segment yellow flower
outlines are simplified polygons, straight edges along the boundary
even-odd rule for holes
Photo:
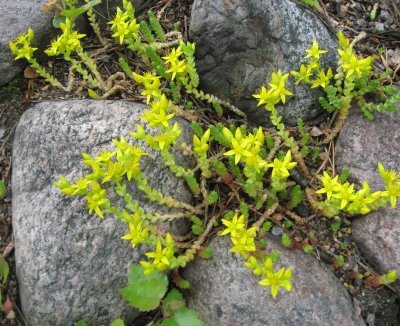
[[[259,262],[258,261],[254,256],[250,256],[247,261],[243,264],[248,268],[253,270],[253,274],[256,276],[258,276],[262,274],[262,267],[261,267]]]
[[[329,52],[325,50],[320,50],[319,47],[318,42],[315,40],[314,39],[312,47],[309,49],[305,51],[309,54],[304,57],[307,58],[313,57],[317,59],[319,59],[321,54],[323,54]]]
[[[165,72],[170,73],[172,73],[172,77],[171,80],[174,80],[175,76],[179,73],[183,73],[187,71],[187,65],[185,60],[180,60],[178,61],[172,61],[170,64],[170,69],[169,69]]]
[[[288,291],[290,292],[292,289],[292,283],[290,279],[292,278],[292,270],[289,268],[285,270],[285,268],[281,268],[277,273],[273,269],[265,273],[266,278],[260,281],[259,284],[266,286],[270,286],[271,288],[271,294],[273,298],[276,298],[280,286],[284,288]],[[270,262],[272,265],[272,261],[270,257],[266,259],[271,261]]]
[[[384,182],[385,185],[388,185],[394,183],[397,179],[398,181],[398,176],[396,171],[388,170],[387,170],[383,167],[382,163],[379,162],[378,165],[378,170],[381,177]]]
[[[233,149],[223,154],[227,156],[235,155],[235,164],[238,164],[242,157],[243,156],[248,157],[253,155],[248,149],[249,142],[248,140],[243,138],[240,128],[238,127],[235,132],[235,136],[233,138],[233,136],[229,130],[230,129],[224,128],[223,132],[224,134],[231,143],[232,148]]]
[[[208,142],[210,138],[210,129],[207,129],[206,131],[201,138],[200,140],[197,135],[194,135],[193,138],[194,152],[198,154],[206,153],[207,152],[209,147]]]
[[[158,239],[155,250],[154,252],[149,252],[145,254],[148,257],[153,259],[153,260],[152,264],[155,266],[158,271],[162,271],[166,269],[170,264],[169,260],[173,255],[174,254],[173,250],[169,247],[162,248],[161,241],[159,240]]]
[[[372,57],[368,57],[363,59],[358,59],[353,52],[352,47],[349,47],[345,50],[338,49],[338,52],[341,58],[342,67],[346,75],[346,79],[353,75],[357,75],[359,78],[362,77],[363,73],[368,72],[372,69]]]
[[[336,188],[338,184],[338,176],[335,176],[333,179],[325,170],[321,179],[321,180],[324,186],[324,187],[315,192],[319,194],[326,193],[328,201],[329,200],[330,200],[332,195]]]
[[[289,96],[293,95],[293,93],[286,89],[285,86],[286,80],[288,79],[289,75],[288,73],[284,75],[282,75],[282,71],[278,69],[278,73],[273,72],[272,74],[271,83],[270,81],[269,85],[271,88],[273,95],[274,95],[279,98],[279,96],[281,100],[285,105],[286,99],[286,95],[290,95]]]
[[[130,222],[128,223],[129,229],[129,233],[121,237],[122,239],[126,240],[130,240],[130,242],[133,248],[138,244],[143,243],[148,237],[148,230],[142,226],[142,222],[137,223],[137,224]]]
[[[106,189],[102,189],[98,183],[94,181],[91,181],[92,189],[92,191],[85,197],[88,203],[89,210],[89,214],[90,214],[94,211],[99,217],[103,219],[104,217],[102,212],[101,209],[108,208],[110,207],[110,203],[108,199],[106,197],[107,192]]]
[[[330,80],[333,76],[333,74],[331,69],[330,67],[325,75],[325,72],[322,70],[320,70],[318,74],[318,78],[312,82],[311,88],[315,88],[320,86],[320,87],[324,88],[329,85]]]
[[[255,227],[252,227],[247,230],[243,230],[240,232],[235,235],[237,236],[231,236],[231,240],[234,245],[231,249],[230,251],[239,253],[243,258],[247,259],[248,257],[248,253],[256,251],[256,248],[254,240],[256,229]]]
[[[181,56],[183,52],[181,48],[179,47],[177,48],[172,48],[172,49],[168,55],[164,57],[163,58],[165,62],[166,63],[170,63],[179,61],[179,57]]]
[[[60,54],[61,53],[60,49],[62,48],[63,42],[62,36],[61,36],[56,39],[52,40],[51,43],[50,47],[44,51],[48,56],[55,56]]]
[[[400,181],[398,181],[398,182],[390,184],[386,186],[386,191],[384,191],[382,192],[382,196],[389,197],[390,202],[392,207],[396,207],[397,199],[400,195]]]
[[[112,30],[116,29],[118,25],[125,23],[128,18],[129,18],[127,13],[122,11],[118,6],[117,11],[117,12],[114,19],[108,22],[108,24],[111,24],[111,28]]]
[[[149,122],[150,127],[155,127],[162,126],[165,130],[169,125],[169,121],[174,115],[174,113],[170,114],[166,114],[165,109],[161,109],[157,112],[153,110],[147,110],[145,111],[143,116],[141,116],[141,119]]]
[[[121,43],[122,45],[125,36],[129,34],[130,32],[130,30],[128,22],[122,22],[117,25],[116,26],[116,30],[114,34],[111,35],[116,38],[120,37],[119,38],[120,45]]]
[[[303,64],[302,64],[299,71],[291,71],[291,74],[298,80],[294,83],[298,85],[301,81],[308,82],[311,80],[309,79],[312,74],[311,71],[312,70],[310,66],[307,66],[307,67]]]
[[[267,167],[271,167],[273,168],[272,173],[272,178],[276,177],[281,179],[285,179],[286,178],[290,175],[289,170],[293,169],[297,164],[296,162],[292,162],[291,159],[291,151],[289,150],[286,154],[283,160],[281,161],[277,158],[275,158],[273,163],[267,164]]]
[[[133,77],[136,82],[143,84],[144,88],[146,89],[141,92],[142,95],[146,96],[146,103],[149,104],[151,97],[155,98],[159,98],[162,94],[162,93],[160,89],[161,85],[160,78],[162,77],[153,75],[151,72],[146,72],[143,76],[135,73],[133,73]]]
[[[347,204],[355,198],[354,191],[354,184],[349,184],[347,181],[346,183],[342,185],[343,184],[338,183],[336,189],[335,188],[336,193],[331,196],[335,198],[341,199],[341,204],[340,209],[344,209]]]
[[[279,101],[279,97],[274,93],[271,90],[267,91],[265,87],[266,86],[262,86],[259,92],[260,93],[253,94],[253,98],[254,97],[259,100],[258,105],[258,106],[266,104],[266,105],[271,106],[272,106],[278,103]]]
[[[31,47],[31,42],[34,36],[34,33],[32,29],[29,29],[27,33],[23,35],[20,35],[15,43],[10,41],[9,46],[12,52],[16,57],[15,60],[17,60],[23,58],[27,59],[29,62],[33,57],[33,52],[37,50],[37,48],[35,48]]]
[[[236,236],[237,233],[244,230],[245,224],[244,219],[245,221],[245,219],[244,215],[242,215],[238,218],[237,214],[235,214],[231,221],[226,219],[221,219],[222,223],[226,226],[226,228],[222,233],[221,231],[220,236],[222,236],[230,233],[232,237],[233,236]]]

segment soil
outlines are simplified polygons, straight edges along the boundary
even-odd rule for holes
[[[3,301],[7,300],[6,309],[14,311],[15,315],[10,318],[6,318],[7,312],[0,312],[0,325],[27,325],[21,312],[18,291],[18,284],[15,271],[12,230],[12,213],[11,209],[12,195],[11,191],[12,145],[15,128],[22,114],[35,102],[45,99],[55,99],[66,98],[66,95],[44,88],[42,82],[34,79],[28,79],[21,75],[9,84],[0,88],[0,179],[7,183],[8,191],[6,196],[0,199],[0,250],[10,266],[10,272],[8,280],[2,291]],[[317,13],[330,29],[335,30],[342,29],[349,38],[356,38],[363,30],[368,34],[356,44],[356,51],[363,56],[372,55],[375,59],[375,72],[381,72],[390,67],[393,71],[389,78],[391,83],[399,84],[400,76],[400,11],[399,2],[395,0],[377,1],[331,0],[333,1],[320,1],[321,7]],[[344,270],[336,270],[333,266],[331,253],[335,254],[336,243],[348,243],[354,259],[354,264],[358,264],[361,272],[374,275],[373,269],[358,251],[351,239],[351,226],[343,226],[334,234],[325,230],[331,230],[331,221],[323,220],[312,225],[319,241],[321,250],[319,258],[331,266],[354,298],[355,305],[368,325],[385,326],[392,326],[400,324],[400,305],[398,296],[392,288],[386,287],[371,290],[364,287],[360,281],[349,281],[345,276]],[[166,29],[171,28],[174,22],[179,22],[185,35],[187,36],[190,13],[191,1],[180,0],[170,1],[163,0],[156,2],[152,9],[162,17],[161,21]],[[155,314],[149,314],[135,322],[134,325],[145,325],[154,319]],[[54,62],[56,73],[60,74],[64,71],[63,62]],[[137,91],[133,91],[122,95],[131,99],[136,99]],[[74,93],[73,97],[81,97],[85,95]],[[319,126],[322,130],[326,121]],[[107,69],[114,70],[112,66],[103,69]],[[377,13],[372,16],[374,9]]]

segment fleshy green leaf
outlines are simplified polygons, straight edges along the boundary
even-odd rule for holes
[[[60,24],[63,23],[65,23],[66,19],[66,17],[64,16],[57,16],[53,18],[53,22],[52,23],[54,28],[60,28]]]
[[[169,319],[165,319],[161,324],[157,324],[153,326],[180,326],[176,321],[174,318],[167,318]]]
[[[7,262],[3,256],[1,254],[0,257],[0,273],[1,281],[3,285],[5,284],[8,278],[9,270],[9,266]]]
[[[88,326],[86,322],[82,320],[79,321],[75,323],[74,322],[74,326]]]
[[[1,199],[7,196],[7,186],[5,182],[1,180],[0,181],[0,199]]]
[[[160,305],[160,301],[166,293],[168,285],[168,281],[167,276],[155,270],[152,274],[145,276],[143,267],[139,265],[132,265],[128,280],[128,287],[120,289],[120,292],[123,298],[129,303],[141,311],[149,311],[155,309]]]
[[[62,16],[74,18],[79,16],[94,6],[102,2],[100,1],[102,0],[91,0],[86,4],[79,8],[78,8],[63,10],[61,13]]]
[[[94,90],[90,89],[88,89],[88,94],[90,97],[91,98],[97,100],[101,99],[101,95],[100,97]]]
[[[185,301],[181,293],[176,289],[172,289],[168,294],[163,301],[162,309],[164,317],[165,316],[172,316],[173,312],[183,307],[185,307]]]
[[[205,326],[204,322],[198,319],[199,313],[186,307],[184,307],[179,309],[174,312],[174,318],[176,322],[179,326],[188,326],[186,325],[195,326]]]
[[[125,326],[124,321],[121,319],[116,319],[118,320],[114,320],[110,325],[111,326]]]

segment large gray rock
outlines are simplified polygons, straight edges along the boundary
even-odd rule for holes
[[[192,9],[190,29],[190,38],[197,43],[196,62],[200,77],[202,89],[234,104],[247,113],[250,122],[257,125],[268,124],[268,113],[262,108],[256,108],[257,101],[251,96],[263,85],[267,85],[273,72],[279,69],[284,73],[299,69],[301,63],[305,62],[305,50],[311,47],[314,39],[318,41],[322,49],[330,50],[322,59],[323,66],[336,66],[336,57],[337,41],[328,31],[322,22],[311,12],[300,8],[294,3],[288,0],[268,0],[264,1],[254,0],[195,0]],[[286,85],[296,96],[288,97],[287,104],[279,109],[286,123],[294,124],[299,117],[309,120],[317,116],[321,111],[318,100],[321,95],[321,91],[311,90],[305,85],[294,85],[292,81]]]
[[[1,13],[0,18],[0,86],[5,85],[14,78],[17,74],[21,72],[27,61],[21,60],[15,61],[14,57],[9,48],[9,41],[15,41],[18,35],[26,33],[29,27],[35,31],[35,47],[45,48],[54,34],[51,30],[53,14],[45,14],[42,10],[42,6],[45,1],[41,0],[17,0],[13,1],[5,0],[0,0]]]
[[[385,189],[378,172],[377,163],[381,162],[385,168],[400,172],[400,131],[398,127],[400,123],[400,114],[391,112],[377,113],[374,121],[367,121],[358,110],[351,113],[342,130],[337,142],[335,156],[335,160],[339,169],[349,166],[351,180],[361,185],[364,180],[368,182],[373,190]],[[389,206],[356,219],[352,225],[354,239],[368,260],[382,273],[395,269],[400,273],[400,205],[399,200],[395,209]],[[400,287],[397,281],[395,285],[400,295]]]
[[[107,325],[114,318],[122,316],[130,323],[139,313],[126,304],[119,295],[119,288],[125,286],[130,264],[139,260],[140,252],[132,248],[129,242],[120,238],[127,233],[127,227],[110,216],[103,221],[93,216],[88,216],[86,204],[81,198],[64,196],[53,184],[62,175],[72,181],[88,172],[88,168],[83,165],[81,152],[95,155],[104,150],[112,150],[111,139],[127,134],[133,130],[136,123],[143,124],[145,129],[150,130],[139,117],[143,114],[144,105],[126,102],[75,100],[57,102],[43,102],[23,114],[16,131],[13,155],[13,223],[16,265],[23,311],[31,326],[69,325],[80,319],[84,319],[91,325]],[[183,181],[174,177],[163,164],[163,160],[155,153],[147,150],[150,155],[145,158],[142,167],[151,184],[163,192],[190,203],[192,198]],[[180,120],[184,141],[189,142],[191,137],[189,123]],[[188,159],[177,153],[176,160],[186,166]],[[145,210],[155,207],[144,203]],[[180,231],[177,225],[174,230]]]
[[[189,306],[199,312],[202,319],[208,326],[215,326],[222,325],[226,326],[247,325],[257,326],[278,325],[364,325],[362,318],[357,315],[349,295],[345,289],[330,271],[312,256],[282,249],[279,244],[271,239],[267,239],[267,247],[272,251],[280,252],[281,258],[277,266],[281,265],[293,268],[293,290],[289,293],[284,290],[279,291],[277,298],[273,299],[270,294],[270,289],[258,284],[258,279],[253,276],[252,272],[243,265],[243,259],[230,252],[230,242],[229,237],[213,239],[210,244],[214,258],[210,261],[197,259],[186,268],[183,276],[192,283],[187,297]]]

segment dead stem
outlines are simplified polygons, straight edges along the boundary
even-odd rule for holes
[[[327,144],[333,140],[338,134],[343,127],[345,122],[347,119],[349,113],[349,109],[348,108],[344,108],[339,111],[338,119],[335,128],[329,132],[328,136],[323,140],[317,144],[319,146]]]

